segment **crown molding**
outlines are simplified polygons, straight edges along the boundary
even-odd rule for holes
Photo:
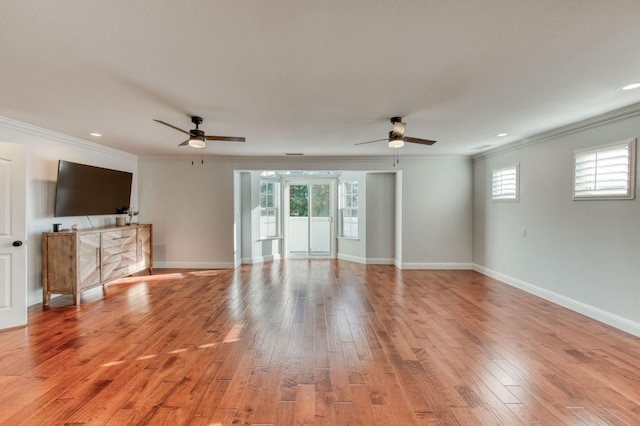
[[[621,121],[640,116],[640,103],[636,103],[631,105],[567,125],[523,139],[473,155],[472,157],[474,161],[480,159],[486,158],[528,146],[557,139],[558,138]]]
[[[341,163],[359,163],[370,162],[384,164],[388,164],[393,162],[392,156],[311,156],[223,156],[211,154],[207,155],[195,157],[182,156],[178,157],[174,156],[139,156],[139,162],[189,162],[193,161],[194,165],[198,165],[201,160],[211,163],[252,163],[269,164],[286,162],[292,164],[304,164],[322,162]],[[400,156],[399,162],[400,168],[402,163],[419,163],[427,161],[454,160],[464,160],[471,161],[471,156],[467,155],[414,155],[405,157]]]
[[[121,157],[131,160],[137,160],[138,156],[130,153],[105,146],[100,144],[75,137],[70,136],[57,132],[12,119],[6,117],[0,116],[0,127],[3,128],[44,138],[69,145],[80,148],[91,150],[103,154]]]

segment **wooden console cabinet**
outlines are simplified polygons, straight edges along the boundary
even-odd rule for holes
[[[153,271],[152,238],[152,224],[141,224],[128,226],[114,226],[67,232],[43,232],[42,241],[43,253],[42,261],[43,305],[48,306],[51,294],[73,294],[73,304],[78,304],[80,300],[79,296],[82,291],[131,274],[147,269],[151,275]]]

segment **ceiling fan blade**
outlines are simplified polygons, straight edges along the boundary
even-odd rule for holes
[[[388,138],[386,138],[384,139],[374,140],[372,141],[357,143],[353,145],[360,145],[372,143],[384,141],[388,141]]]
[[[410,137],[404,137],[403,139],[405,142],[421,144],[426,145],[432,145],[436,143],[436,141],[423,139]]]
[[[167,126],[184,133],[188,135],[190,135],[190,132],[184,130],[170,124],[160,120],[154,119],[153,120],[155,121],[162,124]]]
[[[189,139],[186,140],[178,145],[179,146],[187,146],[189,142]]]
[[[206,141],[207,140],[223,141],[238,142],[245,142],[247,138],[243,137],[239,137],[221,136],[205,136]]]

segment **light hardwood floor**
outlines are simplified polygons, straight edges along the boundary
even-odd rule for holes
[[[52,299],[50,308],[31,307],[28,327],[0,332],[0,424],[93,425],[157,424],[161,425],[292,424],[363,425],[511,425],[524,424],[561,425],[640,424],[640,340],[472,271],[401,271],[391,266],[364,265],[332,260],[291,260],[248,266],[235,270],[158,270],[155,275],[127,278],[110,284],[104,289],[84,294],[81,306],[71,306],[69,295]]]

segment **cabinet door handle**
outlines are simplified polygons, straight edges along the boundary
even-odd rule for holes
[[[100,267],[100,257],[99,252],[100,254],[100,248],[98,247],[96,247],[96,269],[99,269]]]

